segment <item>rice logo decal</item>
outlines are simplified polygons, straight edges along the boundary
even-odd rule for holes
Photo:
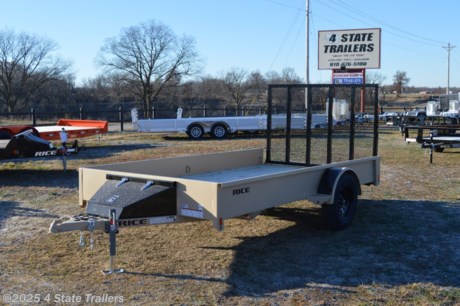
[[[244,188],[234,189],[232,192],[233,196],[245,194],[250,192],[251,191],[250,187],[242,187]]]
[[[35,152],[35,157],[53,156],[57,155],[57,151],[55,150],[51,150],[53,151],[41,151]]]
[[[118,226],[122,227],[129,226],[134,226],[149,225],[148,220],[149,219],[129,219],[127,220],[118,220]]]

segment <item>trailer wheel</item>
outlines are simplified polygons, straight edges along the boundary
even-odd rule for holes
[[[346,173],[340,177],[335,190],[333,204],[326,204],[322,205],[322,211],[330,227],[335,230],[340,230],[346,228],[352,221],[357,209],[358,201],[358,195],[359,183],[353,175]]]
[[[218,139],[222,139],[226,137],[227,135],[227,130],[226,126],[220,123],[216,124],[211,128],[211,136],[214,138]]]
[[[204,131],[201,125],[197,124],[193,124],[188,127],[187,132],[188,136],[192,139],[196,139],[194,140],[200,139],[203,137],[204,133]]]

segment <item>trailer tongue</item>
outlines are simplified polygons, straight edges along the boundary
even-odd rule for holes
[[[225,220],[237,217],[253,217],[262,210],[299,200],[308,200],[322,206],[327,221],[333,229],[343,229],[351,223],[357,208],[357,201],[362,185],[379,184],[380,170],[380,158],[377,153],[378,143],[378,121],[365,124],[355,122],[355,110],[368,111],[377,119],[377,85],[365,85],[366,93],[360,95],[358,91],[363,90],[362,85],[270,85],[268,93],[267,144],[264,162],[264,149],[255,149],[200,155],[148,160],[79,168],[80,206],[86,206],[86,213],[75,217],[56,220],[51,224],[50,231],[54,233],[77,230],[84,231],[104,230],[109,233],[110,243],[111,266],[108,273],[118,272],[112,265],[116,250],[116,234],[119,228],[137,226],[207,220],[211,221],[216,229],[223,230]],[[311,120],[311,113],[328,111],[328,123],[325,129],[312,131],[310,123],[302,131],[290,129],[291,109],[303,101],[297,94],[301,91],[308,92],[307,111],[306,118]],[[286,105],[286,128],[282,130],[271,129],[272,98],[274,94]],[[348,117],[339,128],[332,123],[333,101],[336,96],[348,99]],[[368,97],[369,101],[357,101],[360,96]]]

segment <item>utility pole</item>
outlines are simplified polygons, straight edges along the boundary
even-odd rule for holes
[[[456,47],[457,46],[452,45],[449,43],[448,42],[448,46],[443,46],[443,48],[447,50],[448,54],[448,62],[447,79],[447,85],[446,92],[447,98],[449,101],[448,94],[449,96],[450,78],[450,51]]]
[[[306,0],[306,75],[305,73],[306,79],[306,84],[308,84],[310,83],[309,76],[309,12],[310,14],[309,7],[309,0]]]
[[[306,0],[306,66],[305,77],[305,81],[307,85],[310,83],[309,76],[309,13],[310,15],[309,6],[309,0]],[[305,88],[305,107],[307,107],[308,95],[308,88]]]

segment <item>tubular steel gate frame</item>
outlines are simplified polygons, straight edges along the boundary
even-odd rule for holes
[[[306,122],[311,122],[312,118],[312,106],[313,102],[312,89],[319,88],[328,88],[327,101],[328,101],[327,114],[327,142],[326,155],[327,153],[326,164],[332,163],[332,142],[334,125],[333,122],[333,104],[335,89],[344,88],[349,88],[351,92],[350,97],[351,106],[350,111],[350,127],[349,140],[350,142],[348,156],[348,160],[353,160],[355,156],[355,136],[356,132],[355,125],[356,124],[355,99],[357,90],[366,92],[366,89],[373,89],[373,97],[372,101],[373,113],[369,114],[373,116],[373,135],[372,156],[378,156],[378,126],[379,122],[378,103],[378,84],[368,84],[364,85],[356,84],[332,84],[328,85],[324,84],[268,84],[267,111],[267,140],[266,163],[310,166],[315,166],[311,162],[311,147],[312,129],[311,124],[306,124],[305,135],[306,146],[305,147],[305,162],[293,162],[290,160],[291,152],[291,138],[292,130],[291,126],[292,120],[292,89],[305,89],[307,94],[306,113]],[[273,103],[273,89],[282,88],[287,89],[286,96],[286,118],[285,141],[285,156],[284,161],[280,161],[272,160],[272,146],[273,132],[272,125]],[[361,103],[365,103],[366,94],[363,94]]]

